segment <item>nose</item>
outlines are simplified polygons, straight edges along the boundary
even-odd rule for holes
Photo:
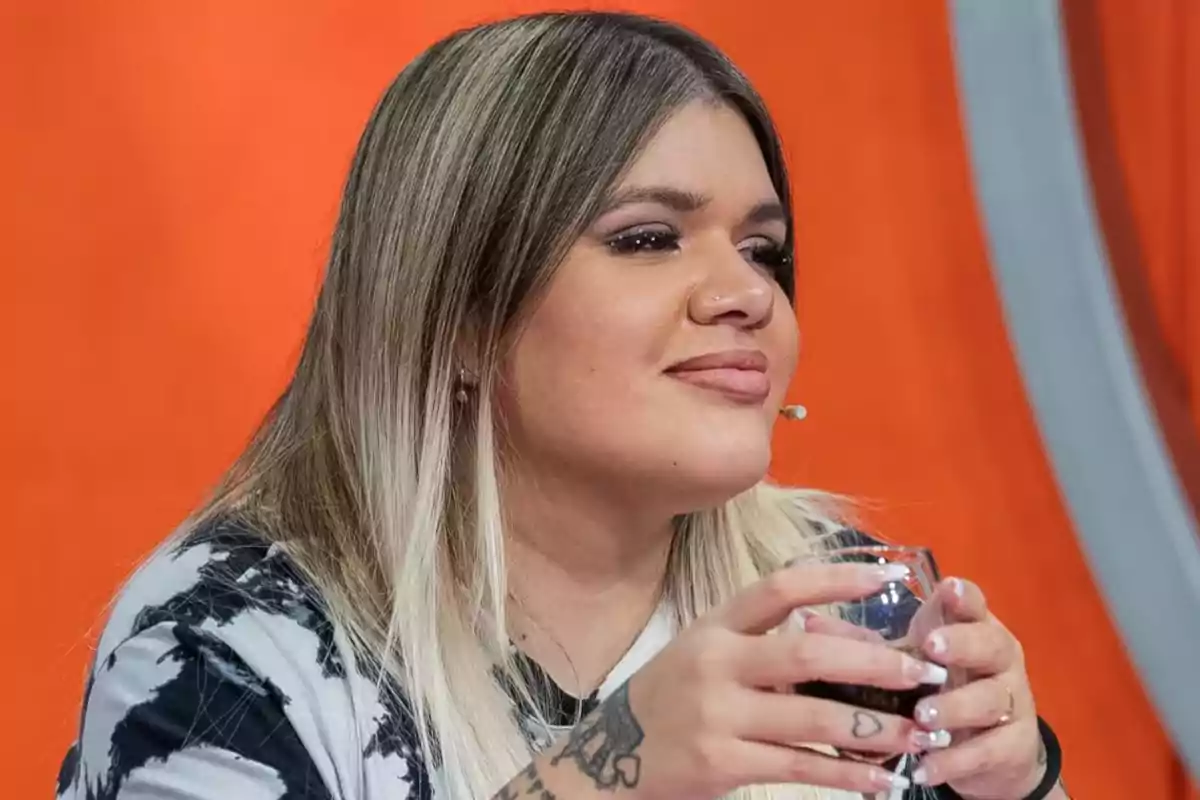
[[[771,280],[747,263],[741,253],[735,251],[729,257],[723,254],[695,287],[689,299],[688,314],[695,323],[705,325],[726,324],[749,330],[762,328],[770,322],[774,311],[775,292]]]

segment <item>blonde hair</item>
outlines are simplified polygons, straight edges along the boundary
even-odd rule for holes
[[[506,583],[497,436],[491,402],[499,359],[555,269],[642,146],[672,112],[697,97],[730,104],[742,113],[756,136],[781,202],[791,212],[781,146],[763,104],[743,76],[713,46],[675,25],[630,15],[567,12],[528,16],[460,31],[434,45],[403,70],[376,107],[359,144],[346,186],[327,271],[294,378],[214,497],[190,524],[218,517],[237,517],[286,547],[320,592],[336,625],[404,689],[429,765],[446,764],[445,787],[458,800],[490,796],[531,757],[493,668],[507,670],[512,686],[524,686],[510,659],[505,620]],[[665,589],[683,624],[813,544],[821,497],[760,485],[723,506],[679,518]],[[464,348],[477,360],[476,402],[455,402],[455,384]],[[825,796],[756,787],[738,797]]]

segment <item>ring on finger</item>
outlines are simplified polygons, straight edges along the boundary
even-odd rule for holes
[[[1014,717],[1016,701],[1014,693],[1010,687],[1005,686],[1005,690],[1007,694],[1007,705],[1006,709],[1000,716],[997,721],[997,726],[1006,725],[1012,721]]]

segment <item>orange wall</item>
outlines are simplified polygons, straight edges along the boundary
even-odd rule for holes
[[[90,646],[109,594],[128,569],[188,511],[235,453],[286,378],[315,288],[349,154],[373,100],[395,71],[432,39],[480,16],[576,3],[445,0],[415,13],[394,2],[335,3],[107,4],[62,1],[0,11],[0,48],[14,63],[0,74],[0,95],[10,99],[0,140],[1,210],[9,264],[0,298],[0,360],[9,375],[1,397],[3,499],[12,516],[7,538],[10,579],[0,585],[3,631],[21,656],[2,659],[3,752],[21,755],[8,784],[13,797],[44,796],[73,730]],[[975,217],[955,98],[944,4],[938,0],[827,2],[632,0],[631,6],[688,22],[720,43],[757,81],[780,120],[795,173],[805,357],[794,393],[812,412],[810,420],[779,432],[778,475],[866,497],[886,535],[935,546],[948,570],[977,578],[1026,645],[1042,710],[1062,733],[1073,790],[1086,798],[1178,797],[1178,770],[1088,578],[1051,480],[1006,342]]]
[[[1175,385],[1187,398],[1196,426],[1200,431],[1200,5],[1190,0],[1132,4],[1122,0],[1102,0],[1096,4],[1100,43],[1106,66],[1111,125],[1146,276],[1162,333],[1171,355]],[[1176,766],[1177,787],[1188,782],[1181,764]],[[1200,789],[1192,788],[1189,798],[1200,800]]]
[[[1130,4],[1122,0],[1103,0],[1098,4],[1101,44],[1106,57],[1112,129],[1118,147],[1124,179],[1159,322],[1177,370],[1180,389],[1189,395],[1195,419],[1200,429],[1200,141],[1200,6],[1190,0],[1165,0],[1159,3]]]

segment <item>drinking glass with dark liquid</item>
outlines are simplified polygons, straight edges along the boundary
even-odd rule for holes
[[[797,562],[814,561],[825,563],[858,563],[884,566],[902,563],[908,570],[905,578],[887,583],[878,591],[859,600],[811,611],[819,615],[830,615],[841,622],[854,626],[855,638],[878,640],[922,660],[921,645],[932,631],[944,624],[941,602],[934,594],[940,579],[931,551],[924,548],[879,545],[829,549]],[[797,693],[812,697],[835,701],[879,712],[912,718],[917,704],[923,697],[938,693],[943,687],[926,684],[903,690],[812,680],[794,686]],[[839,749],[838,757],[885,765],[890,769],[907,771],[911,764],[899,754],[885,754]]]

